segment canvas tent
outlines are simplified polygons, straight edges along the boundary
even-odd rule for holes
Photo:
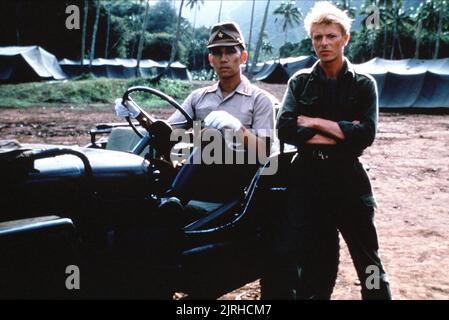
[[[99,58],[93,60],[90,72],[98,77],[115,78],[125,79],[134,77],[137,65],[137,59],[122,59],[118,58],[114,59],[105,59]],[[169,64],[166,62],[159,62],[148,59],[140,61],[139,69],[142,76],[151,77],[155,76],[164,70],[164,68]],[[71,77],[75,77],[81,75],[83,71],[87,71],[89,64],[89,60],[85,59],[83,62],[85,67],[81,67],[79,61],[77,61],[66,59],[62,59],[59,63],[62,69],[66,73]],[[175,61],[171,66],[171,70],[167,74],[171,79],[191,80],[191,76],[185,65]]]
[[[253,77],[254,81],[255,80],[261,81],[269,83],[287,83],[288,79],[296,72],[301,69],[310,67],[314,64],[317,59],[313,56],[301,56],[297,57],[291,57],[273,61],[274,60],[267,61],[257,73]]]
[[[357,71],[372,75],[375,79],[377,83],[379,95],[379,104],[381,108],[400,109],[406,108],[421,109],[449,108],[449,58],[430,60],[413,59],[393,60],[387,60],[379,58],[375,58],[365,63],[354,65]],[[287,83],[288,79],[296,72],[301,69],[310,67],[315,63],[316,58],[312,56],[297,57],[282,59],[279,61],[267,61],[255,75],[253,79],[270,83]]]
[[[430,60],[413,59],[393,60],[387,60],[379,58],[375,58],[365,63],[354,66],[357,71],[367,73],[371,75],[376,79],[379,95],[379,105],[383,108],[392,108],[396,109],[403,108],[425,109],[444,108],[449,108],[449,58]]]
[[[67,78],[66,74],[61,69],[55,56],[38,46],[11,46],[9,47],[0,47],[0,83],[15,83],[45,80],[59,80]]]

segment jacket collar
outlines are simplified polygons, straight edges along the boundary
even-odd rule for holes
[[[353,79],[355,76],[355,70],[351,62],[345,57],[344,56],[344,61],[343,66],[339,73],[337,77],[337,79]],[[312,67],[312,74],[314,78],[319,80],[323,78],[324,72],[324,70],[319,66],[320,61],[318,60]]]
[[[250,96],[252,95],[252,90],[250,81],[243,75],[241,75],[241,81],[237,87],[234,91],[235,92],[243,95]],[[217,91],[219,86],[219,81],[206,89],[206,92],[209,93],[215,92]]]

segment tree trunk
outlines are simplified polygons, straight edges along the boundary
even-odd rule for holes
[[[220,0],[220,4],[218,16],[218,22],[216,23],[220,23],[221,19],[221,15],[222,11],[223,0]]]
[[[433,59],[437,59],[439,55],[440,45],[440,41],[442,29],[442,12],[443,10],[441,2],[440,4],[438,22],[438,26],[436,38],[434,56],[433,54]]]
[[[395,44],[396,42],[398,46],[399,54],[400,58],[403,59],[404,57],[401,44],[400,37],[398,30],[398,18],[399,10],[397,1],[395,1],[394,10],[395,14],[394,18],[393,31],[393,44],[391,52],[390,59],[394,59],[394,54]]]
[[[422,22],[422,18],[421,20],[418,14],[418,24],[415,35],[416,39],[416,43],[414,57],[415,59],[419,59],[419,53],[421,36]]]
[[[398,46],[399,55],[400,59],[404,59],[404,57],[401,42],[399,33],[397,29],[397,26],[395,26],[395,37],[394,42],[396,42]],[[392,54],[393,56],[393,53]]]
[[[195,30],[197,15],[198,7],[198,3],[195,3],[195,9],[194,16],[193,27],[192,36],[194,45],[193,52],[193,69],[197,68],[196,67],[196,45]]]
[[[20,23],[21,19],[20,15],[21,9],[21,1],[17,1],[16,4],[15,10],[16,26],[16,45],[19,46],[20,46]]]
[[[393,31],[393,37],[392,46],[390,54],[390,60],[393,60],[394,58],[395,49],[396,37],[397,30],[396,29],[396,24],[394,24]]]
[[[196,1],[195,6],[194,16],[193,27],[193,35],[195,32],[196,22],[197,18],[198,4]]]
[[[252,76],[257,64],[260,50],[262,45],[264,31],[266,26],[270,2],[270,0],[268,0],[266,6],[262,24],[255,52],[251,67],[250,73],[250,77],[252,77]]]
[[[87,26],[88,14],[89,2],[88,0],[84,0],[84,10],[83,25],[82,30],[81,49],[81,55],[80,59],[81,69],[84,65],[85,49],[86,36]]]
[[[384,39],[383,52],[382,56],[385,60],[386,56],[387,40],[388,33],[387,24],[388,23],[384,23],[384,37],[383,41]]]
[[[387,18],[385,18],[384,25],[384,39],[383,52],[382,56],[385,60],[387,53],[388,35],[388,31]],[[387,0],[383,0],[383,5],[386,11],[387,10],[391,10],[391,2]]]
[[[398,46],[400,57],[402,59],[404,59],[404,56],[402,48],[401,40],[400,35],[397,29],[397,25],[396,27],[396,33],[397,37],[396,39]]]
[[[377,37],[377,33],[374,28],[370,31],[367,32],[371,32],[372,36],[369,38],[372,38],[370,54],[370,59],[373,59],[374,55],[374,53]]]
[[[137,54],[137,62],[135,75],[136,77],[140,77],[140,65],[145,38],[145,34],[149,9],[149,2],[146,2],[145,12],[144,15],[144,19],[142,25],[141,34],[140,34],[138,47]]]
[[[177,53],[178,47],[179,37],[181,20],[182,16],[182,11],[184,4],[184,0],[182,0],[179,9],[177,23],[175,39],[173,44],[172,47],[170,59],[166,69],[165,68],[165,73],[167,72],[171,65],[174,61]]]
[[[89,69],[91,69],[93,59],[94,59],[95,52],[96,38],[98,28],[100,11],[100,0],[97,0],[96,16],[95,19],[92,36],[91,46],[89,64]]]
[[[254,16],[255,4],[255,0],[253,0],[251,15],[250,26],[249,36],[248,43],[247,51],[248,53],[248,58],[246,63],[245,72],[246,73],[248,73],[251,50],[252,33]]]
[[[109,58],[108,57],[109,43],[110,33],[110,29],[111,11],[111,4],[109,4],[107,8],[107,25],[106,34],[105,51],[105,59]]]

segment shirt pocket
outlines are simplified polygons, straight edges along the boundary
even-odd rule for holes
[[[299,114],[309,116],[317,116],[318,97],[316,96],[301,96],[298,100],[298,108]]]
[[[196,117],[195,120],[198,120],[203,121],[207,116],[207,115],[213,111],[217,110],[218,109],[211,106],[204,106],[206,107],[201,107],[196,109],[195,112]]]
[[[252,112],[247,112],[249,113],[240,113],[234,116],[240,120],[243,126],[250,129],[253,127],[253,116]]]

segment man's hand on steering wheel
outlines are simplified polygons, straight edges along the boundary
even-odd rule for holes
[[[121,98],[119,98],[115,100],[115,110],[118,117],[123,118],[129,117],[134,119],[139,115],[141,111],[133,102],[129,100],[125,100],[125,101]]]
[[[239,119],[238,119],[227,112],[222,110],[217,110],[219,111],[214,111],[208,114],[204,120],[204,124],[206,128],[214,128],[221,131],[225,129],[228,129],[236,131],[240,130],[242,128],[242,124]]]
[[[243,138],[240,133],[236,135],[234,134],[243,128],[243,126],[240,120],[227,112],[222,110],[218,110],[212,112],[208,114],[204,120],[204,124],[205,128],[211,128],[220,131],[228,148],[235,151],[244,151],[243,142],[241,139]],[[241,138],[236,140],[235,141],[234,137]]]

